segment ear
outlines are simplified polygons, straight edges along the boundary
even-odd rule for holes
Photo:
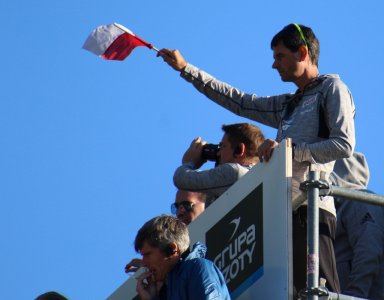
[[[245,155],[245,144],[243,143],[241,143],[235,148],[233,156],[236,158],[237,158],[241,157]]]
[[[178,245],[174,242],[173,242],[169,244],[167,249],[167,253],[166,253],[168,257],[169,257],[173,256],[179,252]]]
[[[307,47],[303,46],[300,46],[300,47],[296,53],[296,57],[299,62],[300,60],[300,62],[305,60],[305,59],[308,55],[308,51]]]

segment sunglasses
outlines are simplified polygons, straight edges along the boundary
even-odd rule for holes
[[[193,210],[193,205],[194,207],[195,203],[187,201],[183,201],[179,203],[172,203],[171,206],[171,210],[172,214],[176,214],[178,210],[180,207],[181,206],[183,207],[185,211],[190,212]]]

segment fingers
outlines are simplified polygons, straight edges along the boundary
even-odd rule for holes
[[[157,286],[156,282],[154,281],[152,277],[153,277],[152,273],[149,271],[142,274],[135,279],[137,279],[136,290],[141,297],[141,299],[153,299],[157,294],[158,293]]]
[[[159,50],[158,54],[157,52],[157,57],[165,55],[167,55],[171,56],[170,53],[171,55],[171,50],[166,48],[162,48],[164,49]]]
[[[139,281],[145,283],[143,284],[148,284],[149,281],[148,281],[150,278],[150,282],[154,282],[154,280],[152,272],[149,271],[148,268],[144,267],[142,267],[134,274],[134,278]]]
[[[148,270],[144,272],[143,273],[136,277],[137,281],[142,282],[146,279],[150,279],[152,276],[152,272]],[[152,279],[151,281],[153,281]]]
[[[204,141],[200,138],[202,137],[198,137],[194,139],[193,139],[190,145],[190,147],[195,148],[199,148],[206,144],[206,141]]]
[[[160,50],[157,53],[157,57],[161,57],[165,60],[164,61],[170,60],[168,59],[173,59],[173,57],[172,50],[165,48]]]
[[[190,145],[190,146],[194,146],[196,143],[200,143],[201,141],[201,137],[196,137],[198,138],[193,139]]]
[[[208,142],[202,140],[201,137],[197,137],[192,141],[188,150],[186,151],[192,151],[198,153],[200,156],[202,151],[203,146]]]
[[[125,272],[127,273],[132,272],[136,272],[139,268],[143,266],[143,263],[141,259],[137,258],[133,259],[125,266]]]
[[[202,137],[198,137],[193,140],[192,141],[189,147],[184,154],[182,158],[182,164],[192,162],[194,165],[194,169],[196,169],[200,168],[203,163],[204,165],[204,162],[201,157],[202,149],[203,145],[207,143],[200,138]]]
[[[175,62],[176,62],[172,51],[168,49],[162,49],[157,53],[157,57],[162,57],[165,62],[173,68],[175,68]]]
[[[162,57],[164,61],[174,69],[178,71],[181,71],[186,67],[187,63],[186,61],[178,50],[172,50],[165,48],[160,50],[157,54],[157,57]]]

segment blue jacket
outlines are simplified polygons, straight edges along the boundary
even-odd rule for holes
[[[216,265],[212,262],[204,258],[206,251],[206,246],[200,243],[195,243],[192,250],[186,258],[182,259],[168,275],[166,286],[166,297],[160,299],[175,300],[213,300],[231,300],[223,275]]]

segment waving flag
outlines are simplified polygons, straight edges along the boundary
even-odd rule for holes
[[[83,45],[83,49],[87,50],[107,60],[124,60],[133,50],[135,48],[139,46],[145,46],[151,49],[158,51],[155,47],[141,39],[128,29],[121,25],[116,23],[112,23],[114,24],[100,26],[93,30]]]

